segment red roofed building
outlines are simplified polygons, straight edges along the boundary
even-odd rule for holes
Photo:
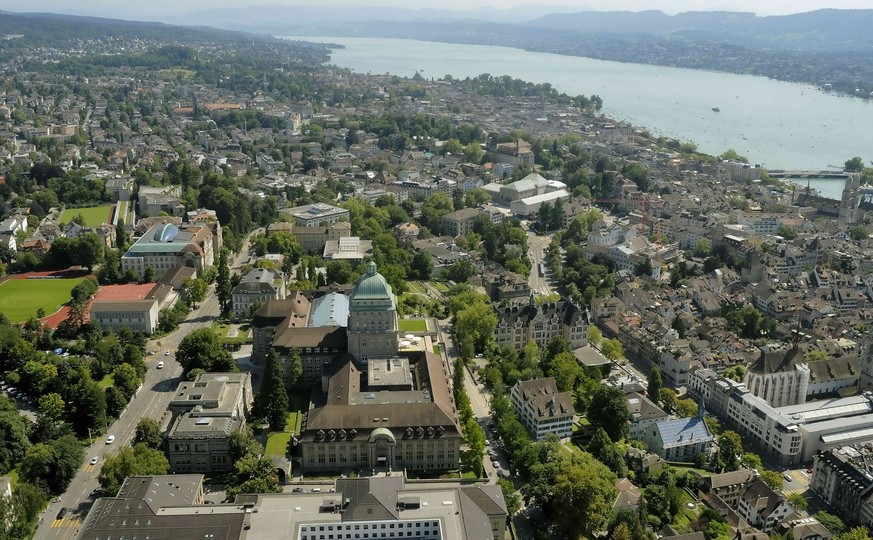
[[[163,303],[168,300],[170,304],[175,299],[168,296],[172,293],[172,286],[150,283],[148,284],[109,285],[100,288],[90,306],[90,320],[99,324],[102,329],[118,332],[121,328],[127,327],[136,332],[151,334],[157,328],[159,311]]]

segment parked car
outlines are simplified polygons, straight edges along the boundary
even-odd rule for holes
[[[164,361],[159,361],[156,367],[158,369],[162,369],[164,366]]]
[[[168,349],[166,350],[165,351],[164,356],[170,356],[170,350]]]
[[[500,469],[500,463],[496,460],[492,460],[492,464],[496,469]]]
[[[321,489],[319,488],[313,488],[312,491],[314,493],[320,493],[321,491]]]

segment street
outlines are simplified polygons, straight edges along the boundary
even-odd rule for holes
[[[528,242],[528,248],[529,256],[532,262],[531,270],[528,283],[532,292],[536,294],[547,295],[551,294],[553,291],[546,276],[540,273],[541,264],[544,260],[547,249],[551,242],[551,237],[547,236],[540,236],[530,231],[527,232]],[[542,268],[546,267],[544,262]]]
[[[113,456],[132,441],[139,418],[146,417],[162,423],[169,403],[174,391],[181,379],[182,369],[175,358],[175,353],[182,340],[192,331],[205,327],[210,327],[219,314],[219,303],[212,287],[208,296],[179,326],[174,332],[148,342],[145,349],[157,351],[154,356],[146,356],[147,372],[142,385],[120,416],[103,436],[95,440],[86,450],[83,464],[58,502],[50,501],[42,516],[33,540],[68,540],[75,537],[93,502],[92,493],[99,487],[98,478],[104,459]],[[238,268],[247,255],[248,237],[242,250],[231,263],[232,268]],[[90,461],[95,456],[99,458],[97,465],[91,465]],[[111,444],[105,443],[110,435],[116,436]],[[155,367],[160,360],[165,363],[161,370]],[[63,507],[67,513],[59,519],[58,515]],[[169,351],[170,355],[165,357],[165,351]]]

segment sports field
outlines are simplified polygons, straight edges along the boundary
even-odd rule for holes
[[[111,223],[111,212],[112,208],[110,205],[102,206],[78,208],[68,208],[63,211],[59,220],[60,223],[69,223],[76,215],[81,214],[84,218],[85,222],[85,226],[92,227],[96,227],[105,223]]]
[[[10,279],[0,284],[0,310],[11,322],[15,323],[27,321],[31,317],[36,317],[38,308],[43,308],[47,316],[54,313],[70,300],[72,287],[83,281],[82,277],[77,279]]]

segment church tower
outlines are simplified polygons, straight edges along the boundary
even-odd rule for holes
[[[859,208],[861,200],[860,174],[852,173],[847,176],[840,204],[838,222],[840,227],[846,227],[857,223],[860,219],[860,212]]]
[[[384,358],[396,356],[398,352],[398,318],[395,297],[390,286],[382,275],[378,273],[375,262],[370,262],[365,273],[356,283],[350,295],[347,332],[348,342],[348,352],[365,367],[369,358]]]

